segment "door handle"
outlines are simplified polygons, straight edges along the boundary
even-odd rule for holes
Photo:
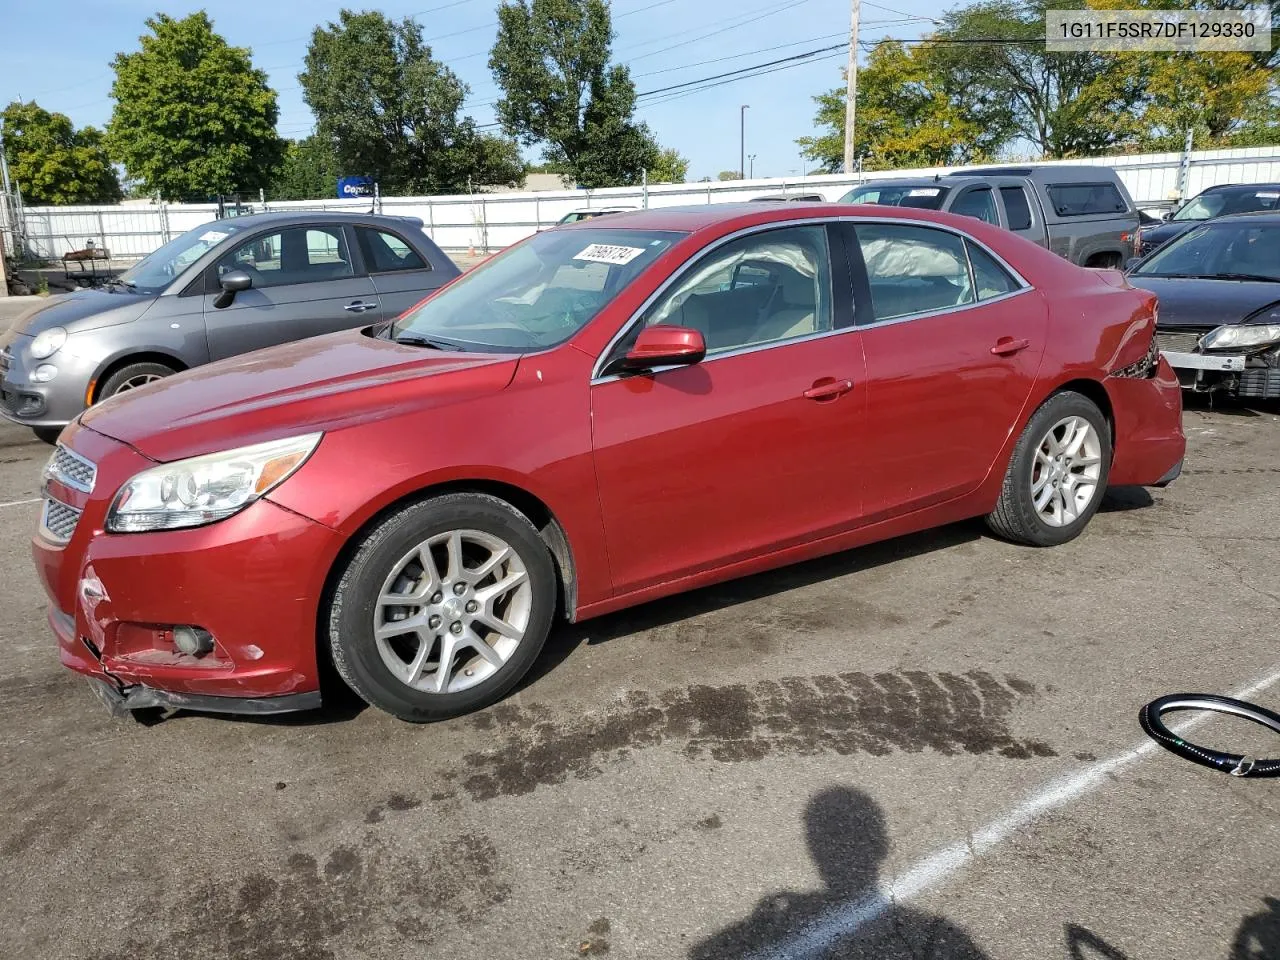
[[[344,306],[344,310],[360,313],[372,309],[376,309],[378,305],[377,302],[367,303],[360,301],[356,301]]]
[[[821,402],[834,400],[853,389],[853,382],[847,379],[839,380],[832,378],[822,378],[802,393],[805,398]]]
[[[1002,337],[997,342],[990,350],[991,354],[999,356],[1009,356],[1029,347],[1031,342],[1028,339],[1022,338],[1017,339],[1009,337]]]

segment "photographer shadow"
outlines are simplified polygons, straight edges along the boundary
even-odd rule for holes
[[[942,917],[888,903],[880,891],[880,871],[889,849],[884,815],[878,805],[862,791],[833,786],[810,799],[805,816],[809,852],[825,884],[821,890],[806,893],[782,892],[764,897],[748,917],[692,947],[689,960],[740,960],[747,957],[786,957],[794,952],[796,938],[839,912],[847,915],[846,933],[836,932],[815,951],[805,951],[805,957],[833,960],[987,960],[985,955],[965,932]]]

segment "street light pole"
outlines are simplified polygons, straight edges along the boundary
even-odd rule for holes
[[[740,110],[740,161],[738,173],[740,179],[744,177],[745,173],[745,112],[749,105],[741,105]]]
[[[853,163],[856,97],[857,87],[857,57],[860,5],[860,0],[852,0],[851,21],[851,29],[848,55],[846,117],[843,162],[844,174],[853,174]]]
[[[749,174],[748,179],[753,179],[754,175],[754,161],[757,155],[753,154],[748,156],[749,166]]]

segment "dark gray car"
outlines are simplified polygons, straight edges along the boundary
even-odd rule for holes
[[[273,345],[390,319],[460,273],[455,264],[423,233],[421,221],[411,218],[319,212],[280,212],[210,222],[168,242],[104,288],[55,297],[24,316],[9,332],[0,335],[0,415],[31,428],[49,443],[83,408],[108,396],[202,364]]]
[[[1047,165],[1035,167],[976,168],[942,176],[873,180],[852,189],[841,198],[841,203],[872,203],[940,210],[974,217],[1016,233],[1080,266],[1118,268],[1133,256],[1140,217],[1116,172],[1108,167],[1084,165]]]

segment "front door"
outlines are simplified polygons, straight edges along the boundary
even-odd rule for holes
[[[982,247],[951,231],[905,224],[863,223],[856,225],[856,242],[849,243],[855,259],[855,287],[868,291],[874,310],[871,316],[859,315],[868,378],[866,430],[876,466],[866,474],[865,495],[867,521],[930,506],[975,490],[993,466],[1030,394],[1046,344],[1047,314],[1042,298]],[[858,270],[858,253],[865,266],[865,276]]]
[[[214,265],[214,280],[207,289],[216,290],[216,278],[235,269],[249,273],[253,287],[237,293],[229,306],[216,307],[217,293],[206,293],[204,314],[211,360],[215,360],[282,343],[364,325],[376,318],[377,295],[370,277],[355,273],[344,226],[333,224],[308,224],[259,233],[237,246]]]
[[[861,423],[863,364],[858,332],[853,328],[844,256],[831,257],[826,227],[819,225],[766,230],[723,244],[691,264],[611,351],[610,358],[623,352],[642,326],[667,322],[700,330],[709,352],[702,363],[640,375],[600,377],[590,387],[595,459],[615,592],[625,593],[837,532],[854,524],[861,511]]]

